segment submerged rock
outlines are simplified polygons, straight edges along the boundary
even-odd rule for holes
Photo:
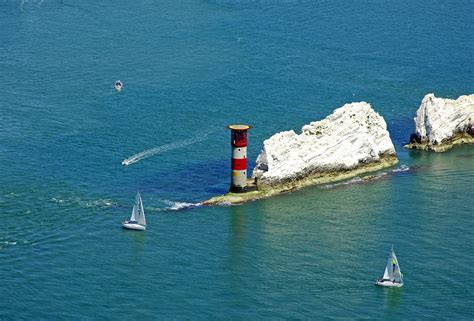
[[[395,149],[388,133],[386,124],[383,118],[371,108],[370,104],[362,102],[343,105],[325,119],[303,126],[301,134],[297,134],[293,130],[278,133],[264,141],[263,149],[258,157],[252,176],[256,179],[259,188],[281,185],[299,187],[303,185],[317,184],[319,179],[329,175],[337,180],[337,174],[349,174],[357,169],[357,174],[363,172],[390,166],[397,162]]]
[[[474,94],[461,96],[457,100],[437,98],[432,94],[428,94],[423,99],[414,119],[416,127],[416,133],[412,134],[410,138],[410,143],[405,147],[418,149],[431,150],[438,152],[442,152],[447,150],[458,144],[474,143]]]

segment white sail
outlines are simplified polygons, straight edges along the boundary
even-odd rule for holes
[[[136,196],[134,205],[132,211],[131,218],[130,216],[130,221],[134,221],[137,222],[139,218],[140,214],[141,197],[139,193],[139,191]]]
[[[139,206],[138,215],[137,220],[138,224],[145,226],[146,226],[146,222],[144,209],[141,197],[139,193],[137,193],[138,200]]]
[[[392,248],[388,258],[384,273],[383,278],[383,279],[388,280],[393,280],[392,265],[392,261],[393,245]]]
[[[397,282],[402,282],[402,275],[398,261],[392,246],[392,275],[393,279]]]
[[[402,282],[402,276],[397,258],[394,251],[392,245],[392,247],[385,269],[383,277],[384,280],[390,280],[398,282]]]
[[[137,212],[137,206],[135,203],[132,210],[131,218],[130,216],[130,221],[136,221],[137,219],[136,220]]]
[[[384,272],[383,279],[385,280],[389,280],[391,279],[390,268],[389,264],[387,264],[387,265]]]

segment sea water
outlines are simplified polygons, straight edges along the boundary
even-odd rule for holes
[[[412,119],[425,93],[450,98],[473,92],[474,8],[472,1],[404,1],[202,0],[124,1],[8,0],[0,1],[0,255],[0,319],[406,319],[472,319],[474,290],[473,267],[474,149],[468,145],[440,154],[403,149],[414,127]],[[250,123],[248,164],[251,169],[265,139],[280,131],[299,128],[312,121],[322,119],[336,108],[354,101],[368,101],[385,119],[401,163],[378,173],[369,181],[357,179],[321,186],[239,206],[199,207],[198,202],[227,191],[230,177],[230,138],[225,126],[231,123]],[[406,285],[400,289],[386,289],[373,286],[375,279],[382,275],[392,243],[397,254]],[[147,232],[122,231],[120,222],[129,217],[136,192],[141,191],[147,216]],[[112,87],[119,78],[125,86],[119,94]]]

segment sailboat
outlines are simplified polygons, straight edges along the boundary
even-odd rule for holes
[[[130,220],[122,222],[122,227],[125,228],[135,230],[142,230],[142,231],[146,229],[146,223],[145,214],[144,210],[141,196],[139,192],[137,192],[137,193]]]
[[[384,275],[376,281],[376,285],[390,287],[403,287],[403,274],[401,273],[399,264],[392,245],[389,257],[385,268]]]

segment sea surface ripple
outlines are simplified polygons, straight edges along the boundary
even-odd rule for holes
[[[302,319],[471,320],[474,316],[473,241],[474,175],[473,148],[467,145],[442,154],[406,150],[402,147],[413,130],[413,117],[425,93],[452,98],[473,92],[474,8],[472,1],[327,1],[265,0],[139,1],[5,0],[0,2],[0,183],[0,272],[3,278],[0,293],[0,320],[104,319],[255,319]],[[349,181],[315,187],[240,206],[202,207],[199,202],[227,191],[230,177],[229,133],[224,127],[233,122],[252,124],[248,157],[252,168],[264,140],[279,131],[295,129],[329,114],[332,110],[352,101],[368,101],[385,119],[400,160],[399,165],[374,174],[376,179],[355,178]],[[392,243],[406,278],[402,289],[382,289],[372,283],[381,275]],[[143,234],[122,230],[120,222],[129,217],[136,192],[142,193],[149,228]],[[119,94],[112,87],[117,78],[125,84]]]

